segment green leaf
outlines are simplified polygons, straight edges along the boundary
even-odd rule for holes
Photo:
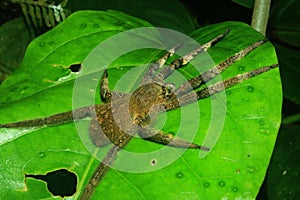
[[[67,68],[74,64],[80,64],[92,49],[98,44],[110,36],[128,29],[147,26],[151,25],[146,22],[119,12],[110,11],[108,12],[92,12],[85,11],[82,13],[92,13],[87,16],[81,13],[73,15],[70,20],[49,33],[35,39],[29,46],[24,59],[20,67],[17,72],[9,77],[1,86],[1,90],[4,95],[0,96],[0,103],[5,103],[18,100],[25,97],[42,90],[52,85],[55,85],[65,80],[69,75],[71,79],[74,74]],[[87,20],[88,16],[92,19]],[[106,13],[102,15],[101,13]],[[34,57],[30,55],[35,55]]]
[[[20,64],[24,55],[25,51],[25,50],[31,39],[24,22],[22,18],[18,18],[13,20],[12,20],[0,26],[0,56],[1,54],[0,61],[0,84],[4,79],[4,77],[14,71]],[[24,34],[19,34],[22,33]]]
[[[188,112],[194,113],[194,108],[200,106],[200,121],[195,124],[193,120],[195,116],[187,115],[182,118],[181,113],[184,109],[171,111],[166,115],[159,116],[155,127],[161,127],[166,132],[175,133],[180,129],[179,135],[196,131],[195,143],[202,144],[206,137],[213,142],[215,135],[219,137],[208,156],[201,154],[196,150],[188,150],[170,165],[158,170],[146,173],[130,173],[111,169],[97,188],[94,199],[213,199],[229,198],[254,199],[264,178],[273,149],[279,125],[282,99],[281,86],[278,70],[275,69],[242,83],[212,98],[202,100],[195,104],[184,106]],[[1,97],[0,124],[46,116],[72,109],[73,93],[75,78],[98,79],[95,75],[102,71],[105,66],[101,66],[93,72],[95,66],[100,63],[85,62],[80,73],[71,72],[68,67],[73,64],[82,63],[87,55],[102,41],[125,30],[151,25],[143,21],[118,12],[83,11],[75,13],[51,31],[37,38],[30,44],[20,69],[3,83],[0,88]],[[51,171],[64,168],[78,175],[78,191],[73,199],[78,196],[99,162],[86,149],[78,135],[88,135],[88,128],[78,133],[74,123],[57,126],[28,129],[0,129],[0,151],[6,153],[1,156],[0,167],[0,197],[14,199],[38,199],[42,198],[55,199],[46,189],[45,183],[29,178],[24,182],[24,174],[46,174]],[[215,64],[264,37],[245,24],[234,22],[227,22],[202,28],[191,34],[193,38],[202,44],[231,28],[229,35],[208,51]],[[152,62],[161,56],[161,51],[154,49],[143,49],[143,50],[131,52],[115,60],[109,68],[110,87],[117,86],[120,79],[136,66]],[[247,56],[224,72],[222,78],[228,77],[277,62],[273,46],[268,42],[252,52]],[[161,145],[151,143],[135,137],[124,150],[131,152],[147,152],[161,149]],[[219,124],[218,112],[212,117],[212,107],[216,104],[226,112],[223,124]],[[186,77],[194,77],[199,73],[189,64],[179,71]],[[125,86],[130,88],[142,78],[136,75],[127,81]],[[153,168],[159,166],[164,160],[155,157],[146,161],[150,167],[153,160],[158,163]],[[126,158],[125,151],[121,151],[116,161],[116,165]],[[173,153],[169,156],[176,156],[181,150],[165,147]],[[98,93],[83,87],[82,91],[88,91],[99,100]],[[154,42],[159,43],[163,40],[153,31]],[[213,63],[209,62],[204,66],[199,66],[201,70],[212,67]],[[149,41],[148,35],[142,33],[140,41]],[[129,163],[125,166],[138,166],[142,163]],[[226,94],[226,104],[219,99]],[[218,125],[209,127],[215,119]],[[80,123],[86,124],[89,120],[84,120]],[[107,55],[103,52],[99,59]],[[163,125],[160,120],[167,119]],[[216,131],[221,131],[220,135],[216,135]],[[130,44],[134,41],[123,41]],[[90,73],[85,75],[85,69]]]

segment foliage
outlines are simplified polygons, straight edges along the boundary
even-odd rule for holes
[[[280,129],[278,138],[264,185],[261,192],[261,196],[265,195],[269,199],[296,199],[300,192],[299,187],[294,187],[295,185],[299,185],[299,161],[292,155],[297,155],[300,151],[298,147],[294,145],[299,138],[298,134],[299,132],[300,96],[298,90],[300,72],[298,67],[300,62],[299,51],[299,44],[300,38],[298,21],[300,20],[300,16],[298,11],[300,7],[300,2],[292,0],[273,0],[271,6],[269,24],[267,32],[268,36],[275,46],[279,60],[283,92],[285,98],[283,108],[283,121],[284,123]]]
[[[158,199],[161,195],[166,199],[173,199],[178,196],[187,191],[200,198],[222,197],[227,196],[231,198],[241,197],[248,198],[254,198],[257,193],[267,167],[274,144],[280,117],[281,97],[278,77],[276,70],[248,81],[232,89],[227,91],[227,112],[231,114],[226,116],[224,126],[216,147],[205,159],[198,159],[197,152],[190,150],[172,165],[151,173],[139,174],[126,173],[113,170],[107,176],[97,191],[96,196],[104,196],[109,199],[129,199],[133,196],[144,198]],[[2,123],[46,116],[64,111],[71,110],[72,95],[68,95],[73,91],[74,78],[79,74],[71,73],[67,67],[74,63],[81,63],[85,56],[98,44],[110,36],[130,28],[150,25],[142,21],[116,12],[92,12],[86,11],[73,14],[59,26],[34,40],[27,49],[27,53],[19,70],[2,83],[1,92],[6,94],[0,101],[5,104],[1,107],[1,116],[6,117]],[[20,196],[17,192],[9,193],[21,186],[23,181],[22,172],[26,174],[45,174],[49,171],[61,168],[66,168],[75,172],[78,176],[79,182],[78,191],[90,176],[96,161],[89,165],[86,159],[93,160],[83,148],[73,124],[60,126],[23,130],[2,130],[3,138],[1,151],[10,152],[4,160],[8,160],[13,154],[15,158],[14,165],[21,167],[13,169],[18,176],[5,173],[4,183],[10,190],[1,190],[7,195]],[[244,24],[234,23],[225,23],[196,30],[191,36],[201,43],[208,40],[214,34],[218,35],[226,30],[231,29],[230,35],[210,53],[215,62],[219,62],[237,51],[262,38],[259,34]],[[245,58],[221,76],[225,78],[261,66],[270,65],[277,62],[274,51],[270,45],[266,45]],[[139,59],[141,63],[136,63],[136,56],[123,57],[121,61],[116,61],[110,69],[109,73],[115,80],[134,66],[153,61],[156,51],[150,51]],[[208,100],[200,101],[201,115],[204,120],[200,120],[199,130],[195,141],[201,142],[205,133],[209,131],[210,116],[213,104]],[[125,148],[131,151],[138,152],[151,151],[159,146],[136,139]],[[193,118],[180,119],[179,111],[171,111],[172,120],[167,121],[163,129],[168,132],[175,132],[178,125],[182,119],[188,124]],[[29,183],[33,180],[25,179],[29,181],[27,186],[33,194],[26,192],[25,196],[38,195],[39,199],[47,197],[47,191],[34,191]],[[160,183],[170,188],[175,184],[181,182],[181,186],[166,195],[160,186]],[[21,145],[24,152],[20,158],[13,149],[22,148],[17,143]],[[191,69],[187,68],[182,70],[189,76],[195,76]],[[189,125],[183,125],[181,132],[191,132]],[[10,110],[23,110],[19,113],[7,115]],[[261,87],[265,82],[275,82],[268,87]],[[47,140],[48,143],[33,145],[38,141]],[[239,39],[248,34],[249,40]],[[140,77],[133,77],[129,80],[136,81]],[[68,150],[68,159],[63,159],[66,154]],[[86,70],[90,66],[83,65]],[[24,139],[29,145],[25,146]],[[89,73],[89,77],[96,76]],[[122,151],[118,157],[122,158]],[[121,184],[125,187],[116,187]],[[245,98],[240,98],[242,93]],[[7,169],[12,169],[8,164]],[[164,181],[159,178],[164,176]],[[92,64],[98,66],[97,62]],[[222,98],[217,95],[215,98]],[[210,168],[214,170],[204,170]]]
[[[275,43],[280,63],[281,75],[283,79],[284,96],[295,103],[285,102],[284,116],[297,115],[300,111],[298,106],[299,102],[299,94],[296,89],[299,74],[296,66],[299,64],[299,57],[296,55],[299,54],[297,39],[298,33],[297,19],[299,19],[299,14],[292,10],[299,8],[298,1],[287,1],[274,0],[272,2],[270,22],[268,29],[268,37]],[[278,155],[279,151],[275,150],[266,179],[258,198],[265,195],[264,199],[268,198],[272,199],[284,197],[292,200],[300,190],[291,186],[298,185],[293,182],[297,179],[299,167],[296,160],[289,162],[289,157],[290,153],[286,153],[283,151]],[[48,156],[58,159],[61,158],[63,160],[70,155],[74,156],[84,152],[86,162],[88,162],[88,156],[83,148],[78,146],[78,138],[68,140],[71,146],[75,147],[75,152],[65,147],[65,142],[53,145],[50,140],[45,142],[44,138],[38,139],[33,136],[27,136],[33,138],[33,143],[32,150],[28,151],[28,147],[21,147],[27,143],[27,137],[21,137],[11,144],[10,151],[17,152],[19,155],[15,157],[17,163],[20,158],[28,161],[27,153],[30,155],[37,154],[29,159],[35,160],[36,165],[27,167],[28,173],[37,170],[35,166],[43,165],[48,167],[41,171],[35,171],[35,173],[44,174],[49,171],[54,170],[55,162],[53,165],[46,161],[39,163],[37,161],[43,161],[43,157]],[[167,3],[163,6],[157,6],[161,3],[153,3],[154,6],[148,5],[147,9],[151,14],[148,15],[143,6],[133,8],[133,6],[119,6],[120,9],[130,14],[146,20],[153,24],[171,28],[189,33],[196,29],[195,18],[190,16],[181,4],[177,3]],[[0,62],[0,69],[6,73],[14,70],[18,66],[18,62],[12,65],[12,59],[17,57],[20,61],[22,57],[22,50],[20,54],[15,48],[7,50],[10,45],[9,42],[14,41],[21,43],[20,41],[29,41],[31,38],[17,40],[9,37],[15,31],[3,31],[5,26],[2,26],[0,32],[1,38],[8,37],[4,40],[0,40],[2,43],[0,46],[1,53]],[[66,97],[72,93],[64,90],[65,87],[70,87],[67,82],[55,88],[56,91],[51,92],[51,88],[47,89],[48,94],[44,96],[43,90],[36,94],[41,100],[49,98],[49,100],[58,94],[65,94]],[[15,186],[21,188],[24,186],[21,180],[24,178],[22,172],[14,173],[19,170],[19,165],[14,162],[11,158],[7,160],[8,165],[13,166],[7,174],[16,177]],[[293,128],[294,124],[289,124],[290,130],[286,132],[286,128],[281,129],[277,144],[275,149],[281,149],[281,147],[285,147],[285,143],[281,142],[283,140],[281,136],[288,137],[295,135],[297,128]],[[45,191],[44,184],[32,179],[27,179],[28,190],[33,198],[40,198],[39,194],[35,194],[30,188],[34,187],[41,191]],[[31,113],[27,113],[29,118],[33,116],[37,105],[39,108],[51,105],[46,101],[43,103],[27,107],[33,110]],[[84,6],[74,0],[69,0],[70,10],[73,11],[80,9]],[[92,3],[96,1],[86,1],[86,9],[101,9],[101,4]],[[118,4],[107,1],[103,1],[104,9],[117,9],[112,6],[118,7]],[[23,82],[20,87],[10,88],[17,93],[22,94],[31,90],[25,87],[21,87]],[[116,171],[112,171],[109,176],[117,177],[117,179],[128,180],[127,177]],[[57,111],[67,110],[71,107],[62,106],[63,102],[68,100],[62,99],[56,107]],[[13,109],[15,104],[19,111],[16,115],[23,113],[25,118],[26,113],[17,103],[10,103],[11,109]],[[15,20],[19,22],[10,21],[6,25],[11,27],[18,26],[23,26],[21,20]],[[203,12],[203,4],[199,7],[194,3],[192,8],[198,11],[193,14],[197,15]],[[64,164],[57,164],[61,167],[66,166],[76,166],[76,163],[72,163],[66,160]],[[296,145],[288,146],[296,156],[300,149],[295,148]],[[63,148],[64,155],[59,156],[55,153],[59,146]],[[282,184],[287,185],[281,191],[281,197],[275,195],[278,188],[282,188]],[[226,16],[219,15],[223,20],[229,16],[234,16],[234,10],[229,10],[230,15]],[[66,136],[66,140],[70,138],[70,131],[66,135],[64,128],[61,128],[61,133]],[[215,13],[219,13],[218,7],[213,6],[212,10],[207,12]],[[77,59],[76,62],[66,62],[63,67],[67,67],[71,64],[77,63]],[[33,101],[30,98],[26,101],[25,97],[25,107]],[[84,171],[84,164],[77,167],[78,171]],[[281,165],[282,159],[279,158],[286,158],[285,163],[290,163],[287,165]],[[50,113],[37,113],[36,116],[43,116]],[[44,150],[38,146],[42,141],[44,144]],[[22,44],[20,48],[25,50],[26,44]],[[203,22],[208,20],[202,18],[197,20]],[[151,59],[157,58],[156,51]],[[50,107],[51,112],[57,112],[53,110],[55,106]],[[9,95],[12,99],[16,99],[16,96]],[[167,20],[158,20],[163,16]],[[39,90],[34,89],[30,91],[34,93]],[[183,20],[183,22],[176,24],[175,22]],[[62,67],[60,73],[66,71]],[[278,181],[278,177],[282,177],[282,181]],[[223,11],[227,9],[220,5]],[[20,199],[26,193],[21,193]],[[177,176],[181,177],[182,173],[178,173]],[[212,2],[212,4],[219,4],[219,2]],[[192,192],[190,198],[195,197]],[[34,132],[28,135],[39,134]],[[91,167],[94,167],[96,163],[94,162]],[[268,195],[263,192],[268,190]],[[189,24],[184,22],[189,20]],[[293,123],[298,123],[298,121],[293,121]],[[5,99],[2,94],[2,100]],[[22,99],[25,95],[19,97]],[[279,169],[275,166],[281,166]],[[173,180],[171,175],[169,179]],[[127,12],[127,9],[132,10]],[[14,80],[12,75],[11,80]],[[56,101],[56,98],[51,101]],[[107,5],[109,4],[116,4],[114,5]],[[160,10],[165,9],[164,12]],[[163,3],[164,1],[158,1]],[[43,194],[47,196],[48,194]]]
[[[190,15],[185,7],[178,1],[170,0],[162,1],[158,0],[150,1],[137,1],[133,0],[119,1],[95,0],[83,1],[73,0],[69,0],[66,9],[72,12],[85,9],[88,10],[106,10],[110,9],[123,11],[134,16],[145,20],[158,27],[164,27],[179,31],[188,34],[195,30],[196,24],[195,18]],[[25,27],[26,25],[23,20],[19,19],[20,20],[10,21],[3,25],[2,32],[0,30],[0,36],[5,38],[5,40],[0,40],[0,52],[4,55],[0,57],[0,84],[6,76],[16,69],[23,57],[23,53],[28,43],[32,38],[30,33],[32,29],[23,29],[19,31],[13,31],[13,33],[23,32],[22,39],[16,40],[17,42],[24,41],[24,44],[20,45],[19,48],[12,48],[8,51],[5,50],[11,45],[5,41],[15,41],[15,34],[11,34],[6,31],[5,27]],[[52,7],[43,9],[49,9],[52,17],[53,25],[57,23],[54,17],[55,12],[54,12]],[[25,4],[24,6],[30,7],[34,11],[35,7],[45,7],[45,4],[37,5]],[[36,35],[49,29],[49,25],[40,30],[35,30]],[[12,59],[8,59],[12,54],[14,58],[17,58],[15,63],[10,63]],[[35,20],[41,22],[38,16],[32,15]],[[25,3],[19,0],[14,0],[15,2],[23,4]],[[25,18],[31,18],[29,14]],[[32,0],[28,0],[25,2],[32,2]],[[45,16],[43,17],[47,19],[49,17]],[[64,1],[58,1],[63,3]],[[147,10],[143,9],[147,7]],[[44,2],[44,0],[39,1]],[[43,23],[44,27],[45,23]]]
[[[30,35],[27,28],[26,28],[25,24],[21,18],[17,18],[8,22],[1,26],[0,31],[0,38],[2,38],[0,41],[0,55],[1,53],[0,62],[0,83],[5,79],[8,74],[10,74],[17,69],[23,58],[25,51],[25,50],[31,39]],[[21,31],[23,34],[19,34]],[[13,47],[15,48],[10,48]]]

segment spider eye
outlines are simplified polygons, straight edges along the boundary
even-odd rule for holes
[[[167,94],[173,93],[175,91],[176,87],[174,84],[169,83],[165,85],[165,86],[167,90]]]

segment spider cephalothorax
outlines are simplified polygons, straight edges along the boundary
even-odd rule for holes
[[[170,87],[162,85],[155,83],[150,83],[141,86],[135,90],[130,99],[129,104],[129,111],[132,118],[135,124],[140,125],[150,124],[149,123],[150,115],[153,115],[152,116],[161,111],[163,108],[174,95],[171,90]]]
[[[165,79],[177,69],[181,68],[188,63],[196,56],[218,42],[230,32],[226,31],[225,33],[220,35],[186,55],[173,61],[170,65],[163,66],[169,58],[181,45],[174,47],[160,59],[149,66],[139,86],[131,95],[123,93],[113,92],[109,89],[108,82],[108,72],[104,70],[100,86],[100,94],[103,104],[89,106],[43,118],[5,124],[0,124],[0,128],[28,127],[41,126],[45,125],[50,126],[67,123],[88,117],[92,118],[90,126],[90,136],[95,146],[100,147],[112,143],[114,144],[99,165],[90,179],[82,194],[81,199],[89,199],[92,195],[95,188],[109,169],[109,167],[116,157],[117,152],[125,146],[136,133],[144,139],[157,143],[176,147],[196,149],[209,151],[208,148],[190,142],[159,130],[155,130],[151,128],[151,123],[155,120],[155,116],[159,113],[175,109],[183,105],[211,96],[243,81],[258,75],[278,66],[277,64],[263,67],[247,72],[217,83],[198,89],[224,71],[225,69],[245,56],[253,50],[266,42],[264,39],[253,44],[228,58],[211,69],[191,79],[177,87],[169,83],[165,83]]]

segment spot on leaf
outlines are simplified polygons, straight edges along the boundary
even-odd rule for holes
[[[255,89],[251,86],[248,86],[247,90],[249,91],[247,92],[253,92],[254,90]]]
[[[227,184],[223,181],[221,181],[217,184],[221,187],[223,187]]]
[[[206,188],[210,187],[210,183],[209,182],[205,182],[204,181],[203,186]]]
[[[239,190],[240,189],[236,186],[235,185],[232,189],[233,192],[238,192]]]
[[[87,25],[86,23],[82,23],[80,27],[82,28],[80,29],[84,29],[88,26]]]
[[[176,177],[180,179],[184,177],[184,174],[182,172],[178,172],[176,175]]]

